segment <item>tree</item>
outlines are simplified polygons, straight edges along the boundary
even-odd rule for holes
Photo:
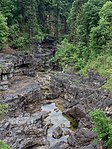
[[[82,11],[82,6],[88,1],[86,0],[75,0],[72,5],[72,7],[70,11],[69,17],[68,18],[68,22],[70,26],[70,29],[71,33],[70,31],[71,35],[70,33],[71,39],[71,40],[75,42],[76,44],[77,40],[76,35],[77,30],[77,26],[76,21],[77,23],[76,19],[77,21],[77,17]]]
[[[103,24],[107,23],[110,24],[111,27],[112,23],[112,2],[111,1],[107,1],[103,6],[99,14],[101,19],[103,20],[100,20],[100,23],[105,23]]]
[[[66,0],[55,0],[55,2],[54,0],[52,4],[53,12],[53,16],[54,20],[53,18],[54,26],[54,34],[57,40],[61,35],[62,35],[66,34],[68,31],[67,20],[69,13],[71,7],[72,1]]]
[[[0,11],[0,50],[4,47],[5,43],[7,40],[8,32],[8,28],[7,24],[6,19],[2,14]]]
[[[96,27],[98,24],[100,18],[99,16],[99,12],[101,9],[103,5],[108,0],[88,0],[88,2],[83,5],[82,10],[78,16],[77,15],[76,26],[77,30],[76,35],[78,39],[78,41],[84,42],[86,46],[87,45],[88,47],[89,39],[89,35],[92,28],[92,27]]]
[[[32,41],[37,40],[35,41],[40,41],[40,39],[43,39],[44,34],[49,34],[56,37],[56,39],[62,35],[64,35],[68,30],[67,21],[68,14],[70,10],[73,0],[26,0],[0,0],[0,10],[4,16],[5,17],[6,17],[7,24],[10,30],[8,38],[10,38],[8,40],[10,44],[13,48],[23,48],[26,43],[28,44],[28,42],[30,46],[32,45]],[[21,46],[21,42],[22,40],[22,44]]]
[[[77,59],[78,57],[77,65],[76,65],[78,69],[82,69],[87,63],[92,53],[91,52],[90,41],[92,46],[94,41],[93,41],[91,33],[91,30],[94,30],[95,33],[95,26],[96,28],[99,24],[100,17],[99,13],[102,7],[107,1],[108,0],[82,0],[77,0],[75,1],[74,1],[71,9],[68,21],[70,25],[71,29],[70,41],[72,41],[75,45],[77,47],[76,49]],[[105,42],[104,40],[100,40],[96,42],[96,45],[98,45],[97,42],[99,42],[99,47],[101,48],[100,44],[101,46],[102,42],[106,43]],[[102,35],[104,34],[104,30],[103,29],[101,33]],[[99,30],[101,30],[100,27]],[[103,36],[102,37],[103,39]]]
[[[99,14],[100,17],[99,24],[97,27],[93,27],[91,31],[90,38],[90,47],[93,53],[94,52],[96,54],[98,54],[106,52],[111,52],[112,44],[112,3],[111,1],[107,1],[103,6],[100,11]]]
[[[18,22],[18,13],[17,15],[18,9],[17,8],[18,0],[0,0],[0,10],[2,14],[6,17],[7,23],[9,27],[14,24]]]

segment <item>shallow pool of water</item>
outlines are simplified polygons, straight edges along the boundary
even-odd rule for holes
[[[65,141],[66,142],[68,137],[69,136],[64,134],[68,131],[72,131],[70,129],[70,121],[65,117],[64,116],[60,110],[59,111],[58,107],[56,107],[55,103],[49,103],[51,104],[47,104],[42,106],[42,111],[46,111],[51,113],[49,115],[45,120],[47,125],[50,121],[53,125],[53,126],[48,129],[47,134],[47,139],[50,143],[50,146],[52,146],[56,143],[61,141]],[[63,133],[64,132],[62,137],[58,139],[54,139],[52,136],[53,130],[57,127],[59,126],[63,129]]]

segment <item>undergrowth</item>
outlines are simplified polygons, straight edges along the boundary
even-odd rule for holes
[[[112,91],[112,56],[111,54],[107,54],[105,55],[101,55],[96,58],[93,58],[89,60],[87,64],[84,68],[80,70],[80,73],[84,75],[87,72],[91,70],[95,71],[93,72],[98,72],[101,76],[106,77],[107,77],[107,82],[103,87],[104,89]]]

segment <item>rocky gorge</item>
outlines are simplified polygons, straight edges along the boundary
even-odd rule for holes
[[[7,106],[6,114],[2,118],[0,122],[0,140],[4,141],[10,145],[12,149],[100,149],[100,144],[95,144],[93,140],[96,136],[96,134],[92,132],[92,125],[89,113],[93,110],[99,108],[106,110],[108,116],[112,118],[112,93],[102,89],[102,85],[105,84],[107,79],[101,77],[97,74],[94,74],[92,71],[88,73],[88,77],[86,78],[78,74],[74,74],[62,73],[57,65],[51,62],[50,59],[55,55],[56,47],[53,39],[42,42],[44,43],[38,45],[34,44],[34,48],[32,52],[18,52],[7,54],[1,53],[0,56],[0,104],[6,104]],[[52,112],[50,107],[47,111],[46,109],[42,110],[43,105],[48,105],[54,103],[56,107],[52,110],[56,112],[54,118],[58,112],[63,115],[61,117],[55,126],[53,121],[52,120],[52,115],[48,121],[46,120]],[[68,125],[66,126],[63,121],[60,124],[60,119],[65,115],[75,120],[76,124],[73,129],[68,129]],[[49,142],[48,137],[49,129],[53,127],[54,124],[54,128],[52,134],[52,138],[57,139],[56,143]],[[69,127],[73,125],[73,121],[69,121]],[[61,140],[64,136],[66,137]]]

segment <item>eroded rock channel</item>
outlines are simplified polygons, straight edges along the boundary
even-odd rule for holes
[[[92,142],[96,136],[91,130],[92,126],[90,119],[89,112],[97,108],[101,108],[107,110],[107,114],[112,118],[112,93],[102,90],[98,89],[106,82],[106,78],[101,78],[99,75],[91,73],[87,79],[79,75],[75,74],[66,74],[54,70],[58,69],[56,64],[52,64],[49,60],[54,54],[55,49],[55,45],[50,43],[53,46],[44,46],[46,45],[39,46],[38,53],[34,52],[30,53],[25,53],[19,54],[19,52],[12,54],[0,54],[0,73],[1,77],[0,84],[0,103],[8,106],[6,114],[0,122],[0,139],[3,140],[10,145],[12,149],[84,149],[99,149],[99,145]]]
[[[47,139],[49,142],[51,147],[57,143],[61,142],[59,141],[63,141],[67,142],[67,138],[68,138],[70,133],[71,133],[73,128],[72,125],[73,121],[70,121],[70,119],[63,115],[62,111],[57,107],[55,103],[49,103],[42,106],[42,111],[45,111],[49,113],[48,117],[45,120],[47,128],[46,127],[47,135]],[[74,127],[74,131],[76,128],[76,124]]]

